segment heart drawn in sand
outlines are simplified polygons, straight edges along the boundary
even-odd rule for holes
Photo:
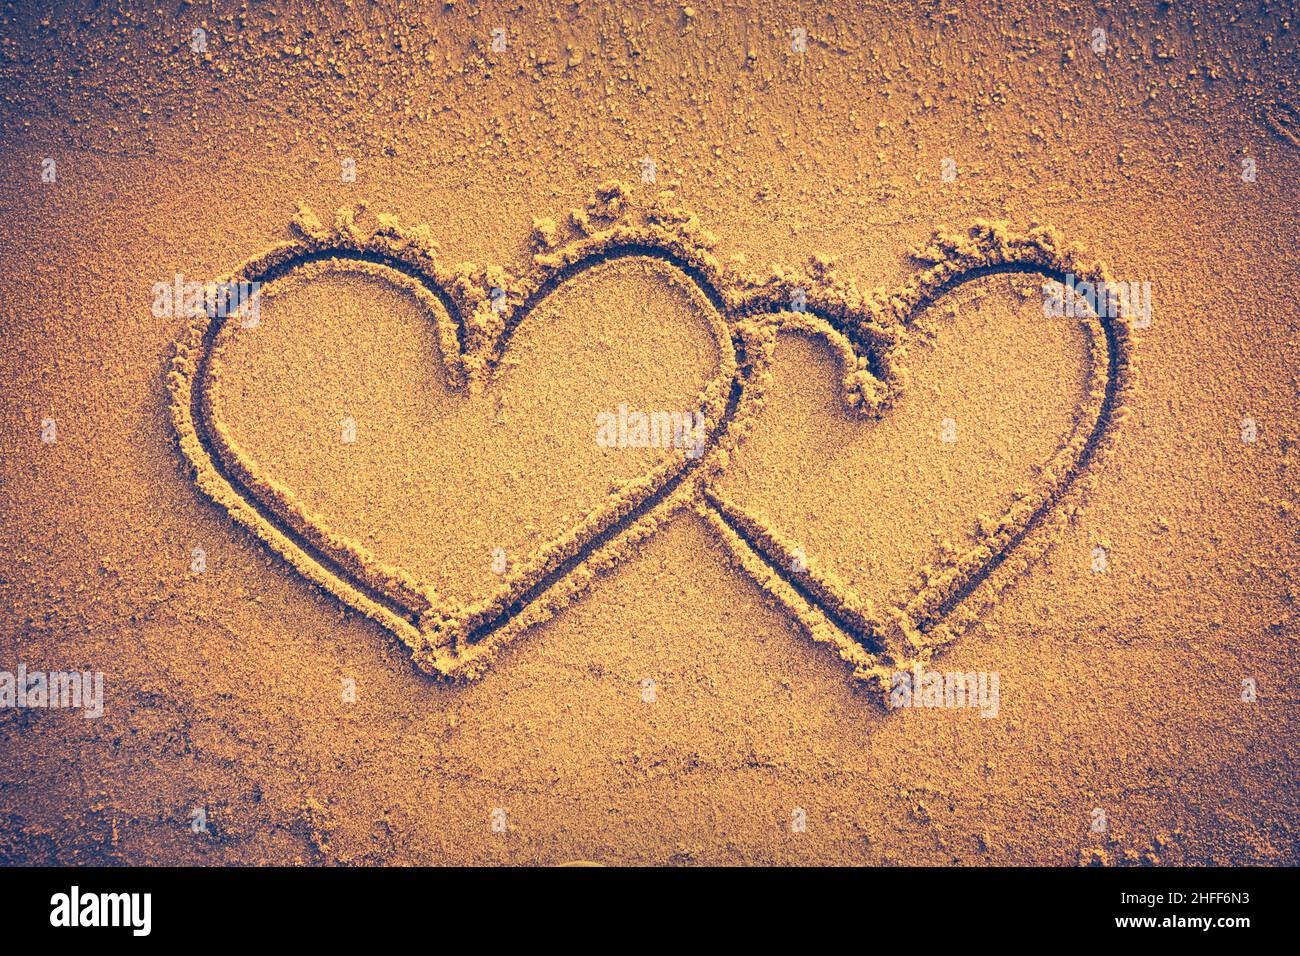
[[[698,497],[699,476],[713,465],[716,440],[734,409],[736,360],[729,329],[690,265],[666,245],[641,247],[634,236],[607,235],[573,246],[523,281],[466,267],[445,269],[415,235],[391,228],[364,235],[342,228],[329,234],[311,230],[245,265],[221,287],[260,289],[255,312],[198,316],[172,370],[173,412],[183,446],[203,488],[302,572],[400,636],[428,671],[475,674],[496,646],[572,598],[598,570],[653,530],[662,514]],[[673,429],[650,447],[601,447],[595,422],[627,408],[678,412]],[[647,327],[645,313],[671,320]]]
[[[884,576],[873,546],[844,515],[925,506],[922,473],[881,486],[879,476],[931,405],[924,353],[946,354],[943,336],[920,320],[954,289],[1004,273],[1107,281],[1103,267],[1083,262],[1045,229],[1019,237],[985,224],[928,250],[929,267],[892,296],[865,296],[824,270],[810,276],[741,278],[720,266],[691,216],[649,214],[635,223],[619,216],[535,257],[536,269],[523,279],[474,265],[445,266],[425,229],[407,229],[384,217],[367,231],[345,210],[330,230],[305,211],[295,220],[296,238],[246,263],[225,281],[260,288],[258,320],[214,310],[195,316],[168,375],[174,424],[201,488],[308,578],[396,634],[428,673],[476,677],[506,642],[562,608],[682,508],[696,509],[745,571],[792,612],[816,640],[832,644],[861,680],[877,680],[954,639],[1047,544],[1081,499],[1111,438],[1131,382],[1128,321],[1088,315],[1074,324],[1082,338],[1045,381],[989,383],[997,394],[1079,393],[1052,405],[1025,461],[1010,462],[1007,440],[978,424],[998,411],[975,403],[954,412],[965,435],[944,465],[1021,470],[1014,487],[949,505],[982,507],[972,536],[954,532],[933,557],[924,534],[913,543],[927,563],[908,576],[897,559]],[[595,422],[618,415],[625,430],[628,409],[682,413],[694,439],[615,450],[599,440]],[[781,372],[793,340],[817,345],[838,369],[819,389],[836,400],[831,426],[786,400],[818,391],[816,376]],[[800,440],[799,431],[815,436],[805,475],[764,463],[772,448]],[[875,577],[907,585],[868,595]],[[1054,334],[1042,318],[1019,338]],[[809,521],[788,503],[796,499],[820,514]],[[812,489],[803,497],[780,493],[781,483]]]
[[[1082,274],[1108,284],[1104,269],[1079,262],[1045,231],[1015,238],[998,229],[980,227],[928,250],[933,265],[892,294],[860,305],[830,293],[808,297],[805,310],[754,314],[738,327],[744,344],[743,397],[735,419],[746,432],[726,471],[705,487],[701,511],[738,561],[820,641],[835,647],[860,680],[877,681],[924,661],[974,623],[1004,587],[1043,552],[1078,508],[1119,423],[1128,413],[1124,401],[1133,387],[1130,321],[1080,307],[1070,319],[1045,317],[1044,300],[1054,284]],[[970,369],[981,372],[972,388]]]

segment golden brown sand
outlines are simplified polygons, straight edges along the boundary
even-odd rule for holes
[[[0,668],[103,670],[106,712],[1,710],[0,858],[6,862],[1295,863],[1297,261],[1293,11],[1209,5],[899,8],[869,5],[414,7],[365,3],[338,8],[182,6],[166,13],[6,13],[0,77],[5,106],[3,410],[0,414]],[[889,675],[910,666],[1000,674],[999,713],[883,706]],[[1152,319],[1045,318],[1042,284],[1063,275],[1151,282]],[[704,451],[599,447],[595,416],[619,407],[706,412]],[[259,324],[151,312],[154,283],[266,278]]]

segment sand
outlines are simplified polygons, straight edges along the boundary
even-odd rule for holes
[[[0,709],[0,860],[9,863],[777,863],[1126,865],[1296,862],[1296,190],[1300,158],[1292,10],[1207,4],[916,8],[798,6],[364,5],[6,13],[0,57],[6,174],[0,182],[5,258],[0,423],[0,668],[103,671],[104,717],[40,708]],[[999,676],[998,708],[889,708],[890,680],[915,668]],[[1045,283],[1064,279],[1151,283],[1151,313],[1045,315]],[[155,284],[263,281],[258,320],[156,308]],[[700,446],[599,440],[599,421],[620,409],[700,414]]]

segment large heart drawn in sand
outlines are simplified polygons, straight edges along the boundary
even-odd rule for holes
[[[614,232],[571,246],[522,281],[469,267],[445,268],[415,234],[383,227],[371,234],[306,235],[246,264],[220,288],[260,288],[256,312],[198,315],[172,369],[173,414],[183,447],[204,490],[308,577],[397,634],[429,672],[474,676],[501,643],[572,599],[600,568],[616,562],[671,512],[697,499],[701,476],[715,466],[714,446],[736,404],[733,340],[709,289],[692,277],[695,267],[670,247]]]
[[[1022,294],[1037,318],[1016,325],[1003,314],[926,324],[948,297],[1000,276],[1108,283],[1107,273],[1042,228],[1020,236],[988,223],[936,241],[919,256],[930,265],[890,295],[864,295],[824,269],[803,278],[740,278],[721,266],[685,218],[618,223],[538,256],[533,274],[517,280],[498,270],[443,266],[425,231],[385,221],[368,233],[343,214],[333,230],[299,224],[300,237],[246,263],[229,281],[262,283],[261,321],[246,330],[239,316],[197,315],[168,376],[179,443],[203,490],[307,577],[394,632],[428,673],[477,677],[504,643],[555,613],[683,507],[695,507],[748,574],[792,613],[815,640],[833,645],[860,681],[880,681],[953,640],[1042,552],[1080,504],[1122,418],[1132,379],[1130,322],[1081,309],[1070,321],[1042,318],[1040,290]],[[628,410],[699,413],[704,439],[685,447],[607,448],[597,440],[597,416]],[[958,387],[953,371],[992,355],[978,389]]]

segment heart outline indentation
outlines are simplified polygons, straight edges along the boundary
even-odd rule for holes
[[[409,648],[421,669],[446,676],[477,676],[502,644],[563,606],[586,587],[596,570],[612,565],[670,515],[697,498],[700,475],[716,466],[715,443],[739,397],[734,392],[736,357],[711,276],[713,261],[661,234],[614,229],[567,246],[527,278],[511,284],[507,309],[494,308],[487,287],[442,266],[421,241],[420,233],[385,224],[370,234],[347,228],[318,233],[309,231],[245,263],[222,283],[268,283],[314,263],[334,261],[369,270],[442,307],[427,310],[441,320],[438,336],[453,379],[466,382],[489,375],[504,357],[510,336],[532,310],[563,282],[596,265],[631,256],[656,258],[683,272],[705,298],[720,360],[698,403],[708,427],[702,456],[673,450],[662,465],[626,486],[576,530],[514,567],[493,594],[465,608],[437,604],[420,584],[398,569],[385,566],[305,512],[291,492],[255,473],[211,416],[213,384],[209,372],[214,346],[230,317],[208,313],[196,317],[178,349],[169,374],[173,419],[182,449],[202,490],[306,577],[391,631]]]
[[[1136,386],[1131,317],[1115,314],[1101,316],[1083,307],[1078,317],[1088,337],[1090,357],[1088,396],[1067,442],[1041,468],[1044,479],[1033,495],[1020,498],[996,521],[993,534],[908,594],[906,604],[875,616],[865,610],[851,589],[833,574],[809,567],[793,572],[797,545],[711,487],[698,509],[742,568],[799,621],[816,642],[830,645],[854,670],[854,679],[887,688],[891,675],[922,665],[976,622],[1009,584],[1051,545],[1052,530],[1072,515],[1093,484],[1097,466],[1113,445],[1115,428],[1129,413],[1126,403]],[[1017,237],[998,224],[978,223],[964,236],[951,240],[930,269],[909,279],[898,291],[851,309],[825,298],[801,312],[778,311],[747,333],[747,351],[768,356],[748,361],[740,374],[758,380],[766,373],[776,333],[792,331],[824,337],[839,355],[847,404],[880,414],[898,394],[898,370],[890,368],[889,354],[904,350],[913,323],[936,299],[971,281],[995,275],[1030,274],[1061,283],[1070,275],[1106,288],[1112,283],[1104,266],[1083,261],[1077,249],[1063,246],[1053,232],[1041,228]],[[885,381],[866,375],[876,394],[855,397],[863,360],[851,336],[844,334],[855,324],[894,333],[874,336],[870,348],[884,348],[869,364],[885,371]],[[745,391],[750,408],[762,402],[762,385]],[[742,421],[752,413],[742,407],[736,419]]]

